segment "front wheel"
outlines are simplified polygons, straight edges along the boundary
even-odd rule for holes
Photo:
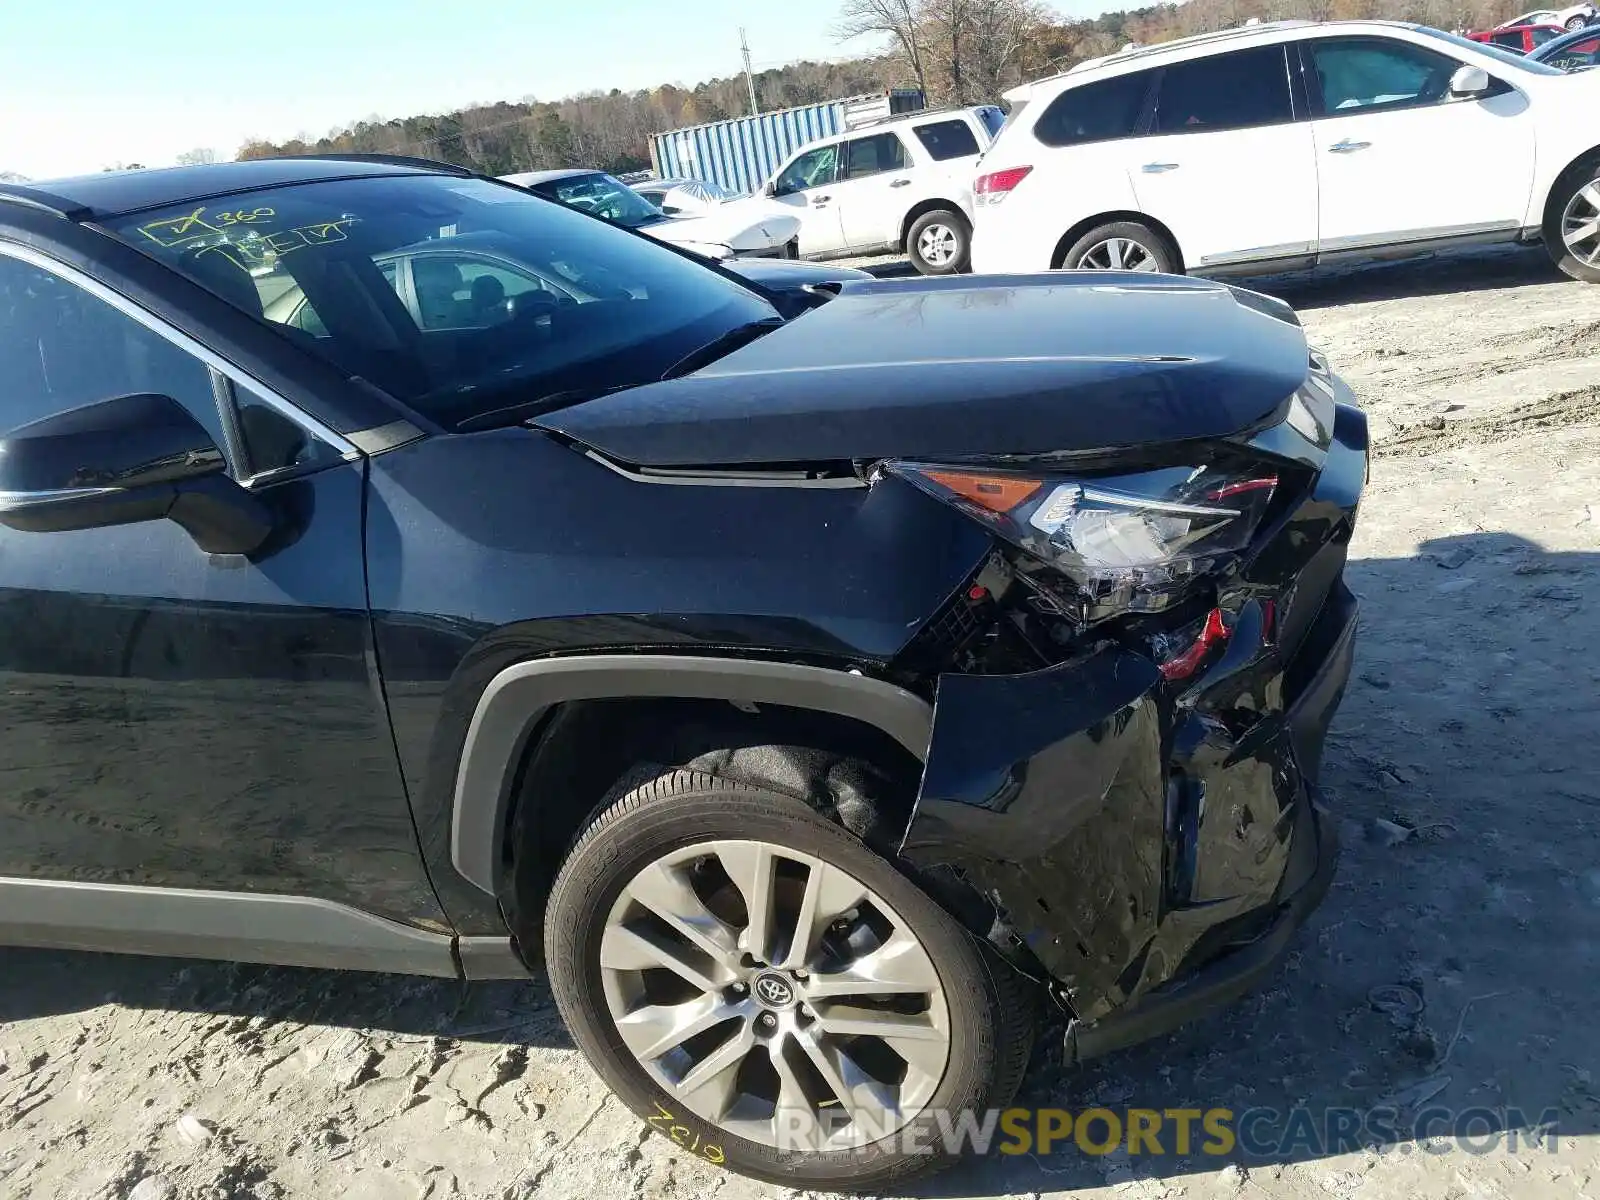
[[[652,1127],[704,1161],[793,1187],[859,1190],[884,1187],[941,1165],[951,1156],[941,1134],[955,1112],[1005,1106],[1015,1092],[1032,1045],[1032,986],[987,953],[919,887],[847,832],[793,796],[681,769],[647,782],[614,803],[584,834],[561,868],[546,913],[546,959],[554,995],[577,1043],[617,1095]]]
[[[948,275],[961,273],[969,269],[971,256],[971,229],[965,217],[958,212],[940,209],[923,214],[911,226],[907,233],[906,246],[908,256],[919,273],[926,275]]]
[[[1600,283],[1600,159],[1591,159],[1563,176],[1554,187],[1546,210],[1543,233],[1547,250],[1558,268],[1574,278],[1591,283]]]
[[[1575,15],[1566,21],[1564,28],[1569,31],[1575,31],[1584,28],[1589,23],[1588,19],[1581,15]]]
[[[1069,248],[1063,258],[1061,266],[1066,269],[1120,270],[1142,272],[1172,273],[1177,267],[1177,255],[1165,238],[1141,223],[1128,221],[1106,223],[1088,231]]]

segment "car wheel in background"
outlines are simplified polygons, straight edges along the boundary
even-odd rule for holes
[[[1575,31],[1584,27],[1589,23],[1588,19],[1580,15],[1575,15],[1566,22],[1564,28],[1569,31]]]
[[[914,221],[907,233],[906,251],[914,267],[923,275],[949,275],[969,270],[971,253],[971,230],[966,218],[958,212],[941,209],[925,213]]]
[[[938,1135],[938,1113],[1005,1106],[1015,1093],[1032,1046],[1037,1011],[1033,985],[989,953],[911,880],[841,827],[793,796],[699,772],[677,769],[636,786],[603,812],[576,843],[559,872],[545,915],[546,961],[555,999],[580,1049],[629,1108],[686,1152],[714,1164],[801,1189],[881,1189],[948,1162]]]
[[[1543,232],[1547,249],[1558,268],[1574,278],[1591,283],[1600,283],[1600,158],[1591,158],[1570,169],[1556,182],[1547,205]]]
[[[1129,270],[1143,272],[1173,273],[1177,268],[1177,255],[1165,238],[1140,223],[1121,221],[1104,224],[1088,231],[1069,248],[1060,265],[1065,269]]]

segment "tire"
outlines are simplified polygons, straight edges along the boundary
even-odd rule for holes
[[[1543,226],[1544,243],[1551,259],[1559,269],[1571,277],[1587,283],[1600,283],[1600,225],[1596,225],[1595,233],[1568,242],[1569,234],[1581,232],[1594,222],[1600,222],[1600,157],[1593,157],[1577,164],[1562,175],[1553,187],[1547,204]]]
[[[1035,986],[985,950],[919,887],[845,830],[794,797],[699,772],[677,769],[636,786],[599,816],[571,849],[552,890],[545,918],[546,960],[553,993],[576,1042],[612,1090],[650,1126],[702,1160],[760,1179],[799,1188],[877,1190],[948,1164],[936,1113],[1005,1107],[1019,1084],[1033,1044],[1038,999]],[[871,979],[866,957],[833,958],[845,934],[826,916],[843,897],[851,944],[877,949],[887,921],[914,941],[923,961],[902,940],[891,958],[896,988],[909,979],[936,980],[937,1001],[874,1015],[946,1036],[942,1068],[935,1033],[918,1032],[903,1063],[900,1082],[879,1086],[883,1097],[921,1088],[922,1104],[892,1136],[843,1145],[785,1147],[777,1131],[778,1076],[770,1046],[798,1082],[807,1063],[835,1064],[842,1053],[856,1069],[890,1040],[830,1032],[825,1026],[841,1018],[837,1000],[812,998],[807,990],[845,966]],[[684,1075],[741,1042],[721,1063],[736,1063],[699,1090],[701,1112],[690,1109],[672,1081],[648,1070],[643,1060],[670,1039],[659,1039],[663,1008],[684,1004],[737,1006],[740,1015],[720,1018],[687,1059],[681,1046],[652,1061]],[[747,917],[737,946],[725,940],[739,924],[740,895],[771,879],[772,939],[756,938],[773,965],[730,985],[711,975],[754,934]],[[717,937],[720,957],[702,954],[692,960],[703,983],[683,983],[673,971],[635,967],[660,961],[660,944],[680,955],[689,942],[651,911],[680,911],[687,893],[702,938]],[[819,880],[810,971],[784,972],[783,896],[810,895],[813,871]],[[845,1105],[827,1103],[824,1073],[812,1068],[810,1100],[789,1110],[815,1117],[844,1114]],[[878,1114],[860,1127],[889,1128],[899,1108],[860,1106]],[[622,1025],[651,1049],[637,1057],[620,1030]],[[737,1133],[726,1114],[729,1107],[748,1119]],[[637,931],[655,939],[639,958]],[[775,999],[791,1006],[776,1013],[762,1007]],[[786,862],[764,874],[757,861]],[[931,1153],[907,1144],[918,1136]],[[818,865],[798,874],[802,858]],[[763,845],[771,859],[752,857]]]
[[[1568,31],[1575,31],[1584,28],[1588,23],[1587,19],[1580,15],[1570,17],[1563,27]]]
[[[937,276],[964,273],[970,269],[971,253],[971,228],[965,216],[955,210],[939,209],[922,214],[910,226],[905,240],[907,256],[920,274]]]
[[[1116,264],[1119,257],[1125,262],[1133,261],[1126,248],[1131,245],[1139,255],[1136,266],[1119,268],[1172,274],[1179,270],[1177,253],[1166,238],[1140,223],[1128,221],[1118,221],[1104,224],[1089,230],[1068,249],[1061,262],[1062,269],[1118,269]]]

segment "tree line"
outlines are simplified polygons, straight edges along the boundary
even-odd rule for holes
[[[1319,20],[1371,18],[1412,21],[1447,29],[1487,28],[1516,14],[1516,0],[1191,0],[1105,14],[1089,20],[1063,21],[1037,0],[843,0],[835,30],[842,43],[876,42],[877,54],[842,62],[801,62],[755,74],[754,83],[762,112],[899,87],[921,87],[932,104],[990,103],[1016,83],[1066,70],[1077,62],[1115,51],[1130,42],[1148,44],[1239,25],[1250,18]],[[386,119],[374,116],[313,140],[249,141],[237,151],[240,158],[327,153],[402,154],[447,161],[489,174],[586,165],[618,173],[649,167],[649,137],[661,131],[747,115],[749,93],[742,74],[683,87],[666,84],[644,91],[593,91],[555,101],[528,100],[477,105],[445,114]]]

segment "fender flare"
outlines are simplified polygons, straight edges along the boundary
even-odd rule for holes
[[[926,761],[934,714],[928,701],[895,685],[853,671],[762,660],[653,654],[603,654],[528,661],[507,668],[494,677],[481,695],[465,737],[457,770],[451,817],[451,862],[462,877],[491,896],[496,893],[500,849],[517,768],[534,730],[551,707],[567,701],[615,698],[671,698],[723,700],[739,704],[768,704],[833,713],[876,726],[922,761]]]

